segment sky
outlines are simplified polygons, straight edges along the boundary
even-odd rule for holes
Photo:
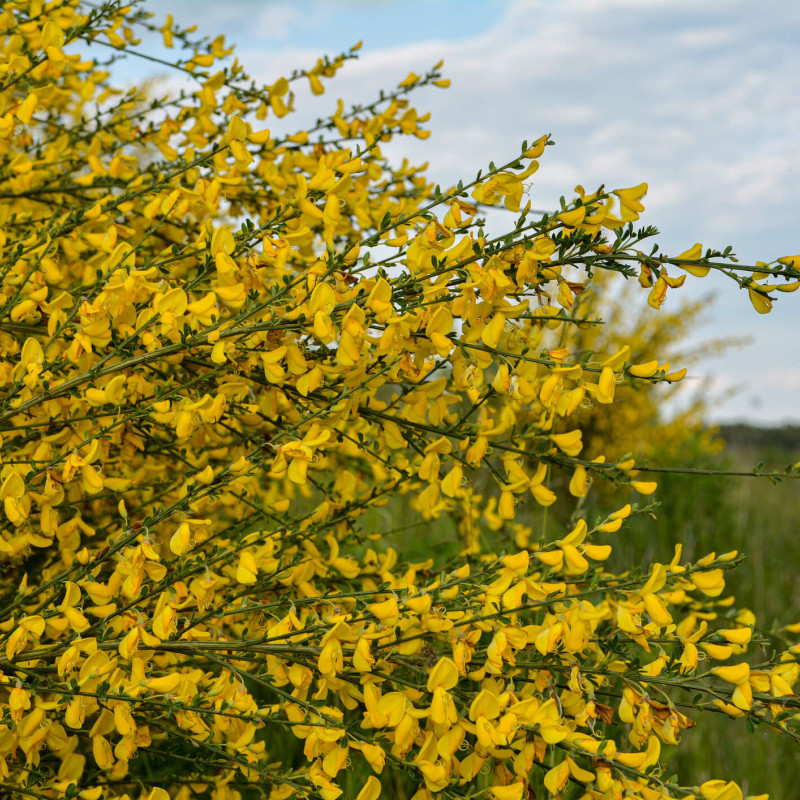
[[[334,56],[363,40],[359,60],[346,65],[321,98],[298,92],[298,113],[269,124],[273,131],[294,129],[330,112],[339,96],[348,104],[374,98],[379,90],[393,88],[412,70],[420,74],[443,58],[450,89],[423,89],[413,103],[432,114],[430,139],[394,142],[383,151],[429,165],[428,177],[444,186],[473,175],[492,160],[499,164],[518,153],[520,143],[550,132],[557,145],[548,149],[532,182],[531,197],[535,208],[552,208],[560,196],[572,197],[574,186],[619,188],[649,182],[642,223],[658,226],[663,250],[676,255],[697,242],[723,250],[729,244],[744,264],[800,253],[800,192],[800,4],[781,0],[395,0],[150,0],[146,6],[161,19],[169,12],[182,25],[197,24],[199,33],[225,36],[252,77],[267,84],[299,67],[311,67],[322,53]],[[729,279],[688,277],[684,289],[670,294],[667,302],[675,304],[683,297],[711,294],[704,326],[691,338],[694,346],[716,337],[747,337],[750,343],[696,365],[686,381],[689,388],[707,378],[713,396],[712,421],[773,425],[800,422],[800,295],[783,295],[770,315],[757,315],[744,292]],[[139,81],[150,67],[138,63],[126,78]]]

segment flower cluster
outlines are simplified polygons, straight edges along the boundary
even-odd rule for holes
[[[15,0],[0,10],[0,497],[4,509],[0,529],[0,789],[10,796],[93,800],[266,797],[376,800],[381,793],[518,800],[544,790],[557,797],[738,800],[742,790],[724,779],[689,788],[664,777],[661,745],[675,745],[698,713],[722,712],[796,737],[798,649],[787,632],[763,658],[749,652],[751,638],[765,644],[752,615],[723,592],[736,552],[685,563],[678,544],[671,561],[622,572],[605,568],[624,520],[649,508],[627,504],[600,520],[575,516],[570,531],[537,540],[525,518],[525,503],[549,507],[560,494],[582,499],[599,478],[645,496],[657,488],[636,461],[613,450],[582,459],[587,415],[612,415],[619,387],[675,383],[684,376],[653,354],[638,364],[624,341],[606,353],[576,348],[575,333],[598,323],[579,298],[598,272],[638,279],[654,309],[690,275],[720,271],[744,287],[759,313],[800,284],[798,256],[748,267],[698,244],[675,257],[639,249],[654,229],[636,227],[647,186],[585,192],[548,214],[533,214],[522,199],[551,139],[523,143],[519,155],[443,192],[410,164],[391,165],[381,147],[394,137],[430,134],[407,96],[424,85],[447,86],[437,66],[365,105],[337,108],[305,131],[276,136],[266,126],[293,113],[297,91],[319,95],[359,47],[262,86],[251,79],[222,38],[202,39],[168,21],[159,28],[137,3]],[[453,560],[414,561],[386,545],[373,513],[389,502],[429,520],[455,519],[460,552]],[[109,62],[144,55],[139,44],[156,33],[184,55],[172,62],[192,88],[163,98],[115,87]],[[486,233],[481,213],[499,205],[517,217],[499,237]],[[484,532],[500,532],[501,550],[486,546]]]

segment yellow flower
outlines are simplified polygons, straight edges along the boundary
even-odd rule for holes
[[[447,691],[455,687],[459,679],[459,673],[453,660],[448,657],[441,657],[430,672],[427,681],[427,692],[433,692],[437,687]]]
[[[502,786],[490,786],[490,794],[497,800],[521,800],[525,788],[523,782],[515,782],[510,784]]]
[[[642,183],[637,186],[625,189],[616,190],[612,193],[619,197],[621,215],[622,219],[626,222],[638,220],[640,212],[644,211],[644,207],[640,200],[647,193],[648,187],[647,183]]]
[[[315,456],[314,450],[320,447],[331,438],[331,431],[327,429],[321,430],[317,423],[313,423],[302,440],[296,440],[285,444],[280,447],[278,455],[273,464],[272,471],[276,474],[282,474],[286,472],[287,476],[293,483],[300,484],[306,482],[308,466]]]

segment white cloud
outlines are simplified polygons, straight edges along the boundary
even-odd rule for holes
[[[706,48],[711,47],[730,44],[734,35],[732,30],[721,28],[719,29],[704,29],[684,31],[679,33],[677,39],[679,44],[684,47]]]
[[[770,370],[763,374],[762,382],[765,387],[783,390],[788,390],[800,392],[800,368],[792,368],[788,369]]]
[[[291,28],[304,20],[304,15],[297,6],[282,2],[259,2],[259,0],[200,0],[159,0],[148,5],[156,13],[158,22],[171,13],[181,26],[196,24],[200,35],[224,33],[234,41],[243,31],[242,26],[246,25],[245,32],[247,36],[266,41],[282,40],[286,38]]]

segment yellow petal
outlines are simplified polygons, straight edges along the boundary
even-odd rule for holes
[[[587,475],[585,467],[579,465],[576,467],[569,484],[569,491],[572,496],[581,498],[585,496],[587,492]]]
[[[675,257],[680,260],[701,260],[703,251],[702,244],[696,243],[691,248]],[[697,277],[705,277],[711,269],[706,266],[679,264],[680,268]]]
[[[518,575],[523,575],[527,572],[530,558],[527,550],[524,550],[516,554],[503,556],[501,559],[503,566],[511,570]]]
[[[544,781],[545,786],[551,794],[557,794],[566,784],[570,775],[569,763],[565,760],[560,763],[551,769],[545,774]]]
[[[744,683],[749,679],[750,673],[750,668],[748,663],[744,662],[739,664],[712,668],[711,672],[724,681],[736,685]]]
[[[181,678],[180,674],[174,673],[169,675],[147,679],[145,684],[153,693],[173,693],[179,686]]]
[[[220,364],[224,364],[227,362],[227,358],[225,354],[225,343],[223,340],[219,340],[213,346],[210,358],[213,363]]]
[[[691,582],[707,596],[716,597],[723,591],[725,585],[723,572],[721,568],[693,573],[690,577]]]
[[[433,668],[429,675],[427,683],[427,690],[432,693],[437,688],[441,688],[445,690],[450,690],[458,683],[459,675],[458,670],[453,660],[448,657],[442,657]]]
[[[391,620],[396,620],[399,614],[398,604],[396,598],[392,597],[385,601],[369,605],[368,610],[376,617],[383,622]]]
[[[756,311],[760,314],[768,314],[772,309],[772,298],[754,289],[748,288],[749,297],[752,304]]]
[[[520,800],[524,791],[524,785],[521,781],[503,786],[496,786],[490,787],[490,794],[497,800]]]
[[[237,569],[237,582],[244,585],[254,584],[257,581],[258,569],[255,558],[251,552],[245,550],[241,552]]]
[[[628,372],[636,377],[645,378],[652,377],[658,369],[658,360],[652,360],[652,361],[637,365],[633,365],[628,368]]]
[[[381,793],[381,785],[379,780],[371,774],[358,794],[356,800],[378,800]]]
[[[170,800],[170,797],[166,790],[158,787],[154,787],[147,796],[146,800]]]
[[[752,629],[748,627],[741,627],[743,628],[729,629],[723,629],[718,631],[719,634],[729,642],[738,645],[744,645],[750,642],[752,635]]]

